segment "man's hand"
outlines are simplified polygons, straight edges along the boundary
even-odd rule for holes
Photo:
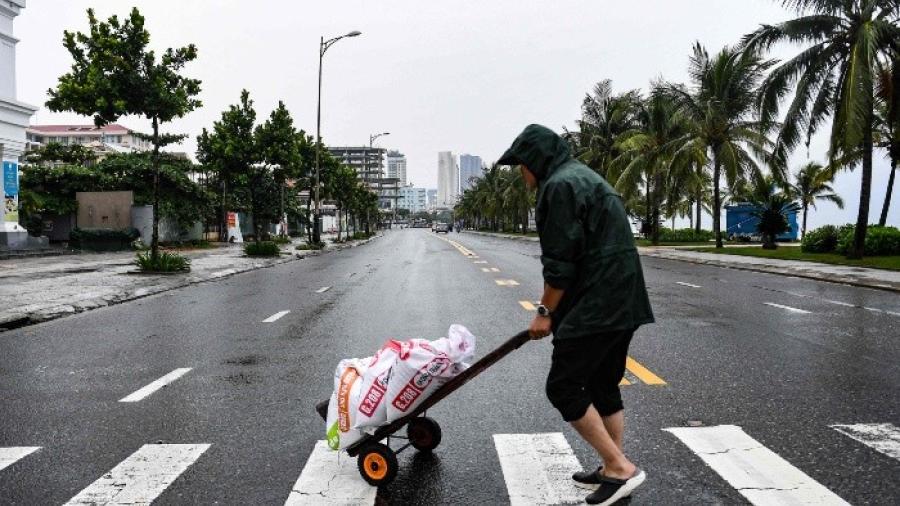
[[[547,336],[551,333],[551,318],[538,315],[534,317],[534,318],[529,328],[529,335],[533,340],[537,340]]]

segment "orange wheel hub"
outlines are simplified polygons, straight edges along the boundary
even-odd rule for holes
[[[381,480],[387,475],[388,469],[388,464],[385,458],[381,455],[377,453],[368,453],[364,459],[364,468],[367,475],[374,480]]]

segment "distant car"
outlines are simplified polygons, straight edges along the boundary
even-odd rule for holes
[[[443,233],[447,234],[449,231],[449,225],[445,223],[438,223],[434,225],[433,232],[438,233]]]

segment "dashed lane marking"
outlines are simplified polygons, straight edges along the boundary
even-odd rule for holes
[[[495,281],[497,285],[504,286],[519,286],[519,283],[517,281],[510,279],[496,279]]]
[[[494,442],[507,488],[510,504],[514,506],[533,506],[557,504],[582,504],[586,492],[576,487],[571,478],[572,474],[582,469],[570,446],[562,433],[546,433],[542,434],[493,434]]]
[[[291,492],[285,503],[286,506],[351,505],[374,504],[378,489],[367,484],[361,477],[357,468],[357,459],[329,449],[325,441],[318,441],[315,446]]]
[[[500,269],[495,267],[491,267],[493,268],[490,268],[490,272],[496,273],[501,271],[500,270]]]
[[[263,320],[262,323],[272,323],[278,320],[289,313],[291,312],[289,310],[285,310],[276,313],[269,317]]]
[[[326,292],[332,288],[331,286],[326,286],[316,290],[317,291],[315,292],[320,294]]]
[[[871,424],[831,425],[832,428],[841,433],[872,448],[877,451],[894,459],[900,461],[900,428],[889,423],[869,423]]]
[[[662,386],[667,384],[664,380],[655,374],[638,362],[629,356],[626,359],[626,368],[643,382],[648,385],[658,385]]]
[[[525,310],[530,311],[536,311],[536,306],[532,303],[528,301],[519,301],[519,303]]]
[[[490,270],[490,269],[486,267],[482,267],[484,268],[481,268],[481,271],[486,273],[491,271]]]
[[[683,427],[662,429],[675,435],[705,463],[715,471],[753,505],[783,504],[828,506],[849,504],[841,498],[744,432],[740,427],[732,425],[722,425],[709,427]]]
[[[476,264],[488,264],[488,261],[482,260],[477,260],[472,263]]]
[[[149,505],[209,448],[209,444],[153,444],[143,446],[138,450],[69,501],[66,505]]]
[[[128,403],[140,401],[149,396],[158,390],[177,380],[188,372],[192,370],[192,368],[178,368],[138,390],[118,401]]]
[[[0,449],[0,470],[5,469],[19,460],[39,450],[42,447],[4,447]]]
[[[772,307],[783,309],[793,313],[802,314],[810,314],[811,312],[806,310],[784,305],[770,302],[764,302],[765,305]]]
[[[703,288],[699,285],[693,284],[685,282],[676,282],[676,284],[687,287],[694,288]]]

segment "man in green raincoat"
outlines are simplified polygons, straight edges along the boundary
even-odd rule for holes
[[[654,320],[632,231],[621,197],[604,178],[572,157],[567,141],[542,125],[528,125],[498,161],[502,165],[519,166],[527,185],[537,189],[536,219],[542,254],[544,289],[537,315],[529,327],[532,338],[539,339],[553,333],[553,351],[546,389],[549,400],[560,413],[599,454],[603,464],[596,470],[576,473],[573,477],[576,485],[595,490],[585,500],[590,504],[609,505],[629,495],[647,476],[623,454],[624,410],[618,384],[623,379],[629,344],[636,328]]]

